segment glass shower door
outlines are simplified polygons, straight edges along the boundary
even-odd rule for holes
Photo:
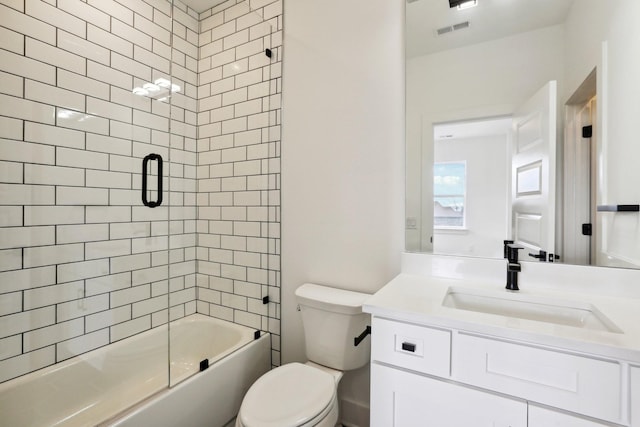
[[[57,0],[0,0],[0,384],[51,367],[59,368],[77,360],[83,373],[77,379],[64,374],[54,393],[28,403],[34,412],[63,407],[59,400],[68,397],[74,404],[65,416],[103,406],[108,382],[117,384],[116,396],[131,405],[132,377],[142,373],[149,388],[138,393],[144,397],[198,371],[193,361],[169,357],[171,323],[198,312],[262,330],[272,330],[268,320],[280,317],[275,304],[263,303],[264,296],[277,295],[279,199],[278,136],[272,94],[279,92],[268,52],[273,39],[273,16],[266,21],[264,2],[256,11],[248,1],[218,6],[199,14],[177,0]],[[120,349],[134,339],[144,339],[111,359],[99,352]],[[194,360],[216,357],[208,351]],[[145,341],[152,331],[160,336]]]
[[[57,7],[43,1],[0,1],[0,216],[0,383],[49,366],[58,366],[80,355],[87,375],[58,384],[61,399],[65,393],[94,400],[84,409],[101,404],[107,383],[119,383],[117,375],[134,375],[144,370],[149,388],[139,391],[143,396],[169,385],[167,369],[170,277],[169,173],[176,171],[169,160],[172,150],[171,126],[187,119],[172,114],[171,95],[185,89],[172,83],[172,3],[165,0],[150,1],[130,0],[125,2],[71,1],[57,2]],[[114,359],[89,357],[94,350],[101,351],[132,338],[138,338],[155,328],[163,336],[147,346],[135,346]],[[39,403],[36,399],[30,403],[37,412]],[[134,387],[123,379],[127,392]],[[143,178],[146,174],[146,190],[143,194]]]

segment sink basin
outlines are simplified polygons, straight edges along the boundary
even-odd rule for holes
[[[623,332],[593,305],[588,303],[583,303],[508,292],[491,291],[454,287],[450,287],[442,303],[446,307],[457,309],[537,321],[580,328],[618,333]]]

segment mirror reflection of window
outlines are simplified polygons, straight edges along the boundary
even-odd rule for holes
[[[433,237],[432,244],[434,253],[451,255],[472,256],[491,254],[496,257],[502,256],[502,247],[494,242],[501,242],[509,236],[510,228],[509,216],[510,176],[511,167],[509,146],[512,117],[499,117],[479,118],[433,124],[433,159],[428,171],[428,176],[441,184],[428,186],[428,193],[435,192],[435,196],[428,196],[429,203],[434,205],[434,209],[428,209],[430,220],[436,224],[432,229]],[[443,215],[436,201],[445,208],[451,206]],[[447,201],[443,196],[452,196]]]
[[[460,162],[442,162],[434,164],[434,226],[437,228],[465,228],[466,182],[466,162],[462,161]]]

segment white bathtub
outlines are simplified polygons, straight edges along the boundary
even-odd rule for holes
[[[258,339],[254,339],[254,330],[199,314],[195,314],[170,324],[171,368],[171,387],[168,387],[168,368],[167,331],[166,326],[154,329],[7,382],[0,384],[0,424],[10,426],[90,426],[97,425],[127,427],[160,426],[222,426],[236,415],[245,392],[256,379],[270,368],[270,335],[264,334]],[[199,373],[202,359],[209,359],[209,368]]]

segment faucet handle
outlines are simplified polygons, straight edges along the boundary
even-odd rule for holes
[[[508,245],[513,244],[514,244],[514,241],[512,240],[503,240],[503,256],[506,260],[508,257]]]
[[[524,247],[513,245],[515,244],[507,244],[507,258],[510,263],[517,263],[518,261],[518,250],[524,249]]]
[[[521,272],[521,266],[519,263],[515,262],[516,263],[509,262],[507,266],[507,271],[510,272]]]

